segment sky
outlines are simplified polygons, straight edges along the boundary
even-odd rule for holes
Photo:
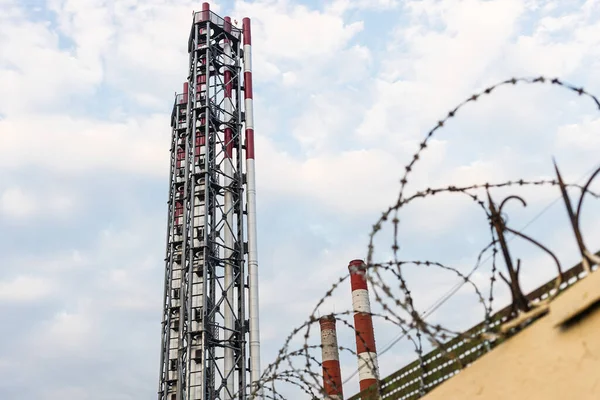
[[[192,14],[202,3],[182,0],[0,0],[0,316],[0,399],[140,400],[157,396],[168,182],[169,119],[175,92],[181,90],[187,63],[187,42]],[[366,257],[370,230],[385,209],[396,201],[404,168],[430,128],[472,93],[513,76],[554,76],[600,94],[600,1],[502,0],[339,0],[317,1],[261,0],[210,2],[212,10],[240,21],[245,16],[252,18],[260,280],[262,365],[272,363],[290,331],[303,323],[334,280],[346,273],[349,260]],[[549,85],[520,85],[500,89],[484,100],[468,105],[434,137],[410,177],[408,193],[430,187],[524,179],[553,179],[552,156],[556,157],[566,181],[581,182],[597,166],[600,143],[598,110],[590,100]],[[468,199],[454,195],[416,202],[400,213],[401,258],[445,262],[467,271],[490,238],[485,217]],[[508,206],[514,226],[523,228],[557,252],[564,269],[578,262],[573,239],[556,188],[522,189],[529,207]],[[431,267],[407,270],[417,307],[424,311],[457,282],[454,275]],[[462,291],[430,317],[462,330],[482,319],[481,310],[471,293]],[[515,243],[515,257],[523,258],[523,287],[528,291],[554,276],[556,270],[546,256],[524,243]],[[409,345],[400,343],[379,357],[382,377],[415,358]],[[318,314],[351,309],[349,284],[346,280]],[[590,248],[600,241],[600,229],[592,222],[600,209],[587,199],[583,227]],[[376,320],[376,341],[381,349],[401,332],[398,328]],[[385,229],[376,238],[375,261],[389,260],[390,231]],[[349,354],[341,354],[344,378],[356,371],[356,360]],[[352,332],[340,328],[340,343],[353,348]],[[484,287],[489,281],[489,267],[472,278]],[[355,377],[343,387],[347,396],[359,391]],[[499,290],[496,302],[508,301],[508,292]]]

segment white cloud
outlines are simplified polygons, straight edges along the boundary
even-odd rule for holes
[[[0,53],[4,55],[0,60],[0,85],[3,89],[3,95],[0,100],[0,113],[26,113],[59,104],[66,107],[70,96],[89,95],[102,80],[102,70],[97,60],[81,59],[73,55],[69,51],[60,49],[58,33],[52,30],[48,23],[40,22],[31,22],[23,9],[13,6],[6,15],[3,11],[0,21],[3,27],[0,37]]]
[[[593,119],[589,119],[578,124],[570,124],[562,126],[557,130],[555,141],[555,145],[560,148],[566,148],[570,150],[576,150],[595,153],[600,145],[600,135],[598,134],[600,126],[600,119],[597,118]]]
[[[62,193],[57,193],[53,196],[49,196],[46,200],[48,203],[49,209],[59,214],[67,214],[74,211],[75,207],[78,206],[72,196]]]
[[[38,277],[30,275],[21,275],[9,280],[0,281],[0,303],[19,303],[34,302],[43,299],[55,292],[55,283],[51,280],[47,278]]]
[[[406,2],[405,12],[411,23],[396,28],[394,35],[394,40],[388,43],[387,56],[382,59],[382,69],[372,91],[373,104],[369,105],[360,130],[364,132],[377,132],[377,138],[385,137],[389,141],[399,138],[422,136],[427,128],[435,123],[451,107],[469,94],[485,75],[484,85],[491,83],[496,76],[493,66],[501,61],[506,47],[515,32],[517,21],[523,11],[523,3],[519,1],[491,1],[483,2],[466,0],[442,2],[432,1]],[[389,131],[398,134],[388,136]]]
[[[234,14],[239,15],[253,15],[253,46],[256,50],[258,60],[265,58],[283,59],[289,61],[306,62],[317,57],[334,57],[335,52],[342,49],[345,44],[355,35],[363,29],[362,22],[346,23],[341,16],[333,13],[315,11],[309,9],[305,6],[294,4],[285,0],[267,0],[251,3],[237,2]]]
[[[327,9],[337,14],[342,14],[349,11],[356,10],[388,10],[393,9],[399,6],[400,2],[397,0],[336,0],[326,5]]]
[[[46,400],[51,400],[69,398],[75,398],[83,400],[91,399],[89,391],[86,388],[69,386],[70,387],[62,387],[58,389],[50,389],[46,390],[43,399]]]
[[[285,0],[266,0],[251,3],[240,1],[235,4],[232,14],[237,16],[252,15],[253,61],[253,76],[257,87],[262,86],[266,89],[273,88],[281,89],[278,95],[287,101],[295,97],[299,100],[309,94],[320,93],[326,88],[332,89],[339,85],[358,84],[356,77],[363,74],[370,62],[368,49],[354,43],[364,28],[363,20],[348,21],[337,11],[328,7],[320,11]],[[293,108],[300,110],[304,107],[290,104],[281,111],[288,113]],[[256,91],[255,98],[259,101],[263,101],[261,91]],[[256,126],[260,130],[262,123]],[[269,120],[275,116],[269,115]]]
[[[9,219],[18,220],[25,220],[35,216],[41,216],[46,218],[69,217],[79,208],[79,204],[74,195],[70,194],[67,189],[52,188],[48,188],[44,186],[30,187],[26,190],[19,187],[10,187],[4,190],[0,196],[0,214]]]
[[[47,357],[63,357],[69,354],[81,355],[90,348],[91,343],[96,339],[93,314],[87,311],[87,307],[80,308],[78,311],[70,311],[62,310],[53,315],[51,319],[43,322],[39,330],[31,335],[31,342],[34,349],[41,355]]]
[[[5,189],[0,197],[0,209],[5,216],[11,218],[22,218],[27,217],[36,212],[37,206],[31,196],[26,194],[18,187]]]
[[[23,117],[0,120],[0,130],[7,133],[0,137],[0,166],[7,168],[24,168],[33,165],[53,170],[68,175],[81,175],[95,169],[106,169],[131,172],[137,174],[164,177],[168,174],[169,123],[167,115],[157,115],[141,116],[120,122],[101,121],[92,119],[74,118],[62,115],[55,115],[39,119],[32,119]],[[22,140],[23,131],[30,132],[28,141]]]
[[[398,165],[396,160],[388,154],[379,150],[367,150],[351,151],[339,154],[332,153],[305,160],[297,160],[285,154],[277,154],[274,148],[268,144],[265,140],[257,141],[261,146],[261,153],[265,154],[265,162],[257,161],[257,165],[277,165],[277,169],[270,169],[264,168],[259,174],[261,181],[259,185],[265,192],[276,194],[280,193],[298,196],[308,196],[318,201],[322,204],[344,212],[361,212],[379,209],[393,198],[396,188],[392,186],[389,178],[378,177],[379,171],[385,170],[389,171],[397,169]]]

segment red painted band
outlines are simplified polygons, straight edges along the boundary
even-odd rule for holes
[[[319,320],[321,331],[329,330],[336,331],[336,324],[335,319],[332,320],[326,317],[323,317]]]
[[[330,361],[325,361],[322,363],[324,390],[327,395],[341,395],[343,394],[340,363],[336,360],[332,360]]]
[[[201,21],[207,21],[211,18],[209,18],[210,9],[210,5],[208,2],[204,2],[202,5]]]
[[[243,45],[251,45],[251,23],[250,18],[245,17],[242,22],[243,36]]]
[[[225,32],[231,33],[231,19],[229,16],[225,16],[227,17],[224,17],[224,28]]]
[[[372,319],[371,314],[357,313],[354,316],[354,324],[355,328],[357,351],[357,355],[365,352],[371,352],[375,353],[376,349]]]
[[[378,380],[374,379],[364,379],[359,382],[361,392],[376,384]]]
[[[368,287],[366,279],[364,273],[356,272],[358,273],[351,273],[350,278],[352,291],[361,289],[368,290]]]
[[[357,259],[349,262],[348,268],[350,273],[352,290],[364,289],[368,291],[368,288],[365,274],[366,270],[366,264],[361,260]]]
[[[253,159],[255,158],[254,145],[254,134],[253,129],[246,129],[246,159]]]
[[[232,158],[233,154],[233,137],[231,128],[226,128],[224,132],[225,150],[225,157],[228,158]]]
[[[250,72],[244,72],[244,98],[247,99],[252,99],[253,97],[252,73]]]

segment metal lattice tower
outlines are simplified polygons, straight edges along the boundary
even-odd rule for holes
[[[245,17],[242,31],[231,24],[230,18],[221,18],[210,11],[208,3],[204,3],[201,11],[195,13],[188,44],[189,60],[189,75],[182,94],[177,94],[172,114],[171,162],[164,304],[162,331],[159,400],[192,400],[243,399],[263,396],[254,388],[260,372],[260,352],[258,330],[258,299],[254,162],[250,21]]]

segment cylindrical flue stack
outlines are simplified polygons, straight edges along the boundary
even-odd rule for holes
[[[336,326],[336,320],[333,315],[329,315],[320,318],[319,322],[321,330],[322,359],[323,381],[324,392],[327,400],[343,400],[343,395],[341,373],[338,348]]]
[[[252,56],[251,33],[251,22],[249,18],[243,18],[242,23],[243,36],[244,86],[245,124],[246,174],[247,215],[248,227],[248,272],[249,294],[249,334],[250,359],[251,375],[251,393],[256,393],[258,398],[263,398],[262,391],[257,384],[260,378],[260,347],[259,314],[258,264],[257,253],[256,196],[255,165],[254,138],[253,92],[252,79]]]
[[[349,263],[352,293],[352,300],[354,313],[354,319],[358,360],[360,390],[362,391],[372,386],[377,384],[378,368],[373,326],[366,275],[366,264],[361,260],[354,260]]]

